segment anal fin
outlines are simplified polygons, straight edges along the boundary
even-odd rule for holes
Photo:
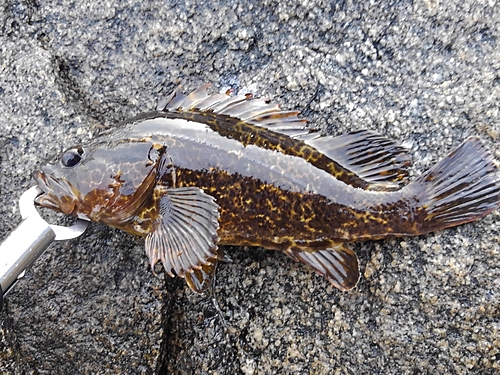
[[[323,250],[308,251],[292,248],[285,251],[288,256],[295,260],[305,264],[319,274],[324,277],[335,287],[343,291],[347,291],[355,287],[358,281],[360,276],[357,256],[353,250],[346,248],[342,243],[331,248]]]

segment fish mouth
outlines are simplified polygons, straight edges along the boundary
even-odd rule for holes
[[[64,179],[56,178],[46,173],[42,170],[35,170],[33,173],[33,177],[39,188],[44,192],[35,198],[35,204],[47,208],[59,211],[65,214],[73,214],[76,209],[78,201],[78,197],[70,183]]]

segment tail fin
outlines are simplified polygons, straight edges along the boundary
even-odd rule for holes
[[[500,180],[497,174],[497,165],[492,155],[478,137],[471,137],[466,140],[454,151],[431,169],[418,178],[413,184],[421,186],[420,201],[427,214],[422,227],[422,232],[430,232],[478,220],[490,213],[500,205]]]

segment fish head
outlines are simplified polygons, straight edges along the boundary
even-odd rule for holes
[[[36,198],[35,202],[40,206],[52,209],[68,214],[75,214],[77,210],[78,205],[81,195],[78,183],[79,179],[78,166],[84,158],[85,151],[83,147],[79,145],[70,148],[63,152],[58,163],[48,164],[33,172],[33,176],[39,187],[44,192]]]
[[[40,206],[58,211],[84,219],[118,225],[128,220],[143,203],[154,187],[156,182],[155,175],[155,154],[152,150],[151,145],[146,142],[104,142],[86,147],[79,145],[68,148],[57,158],[33,172],[33,177],[43,193],[36,198],[35,203]]]

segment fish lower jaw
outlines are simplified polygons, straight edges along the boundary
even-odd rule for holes
[[[77,210],[75,204],[65,204],[54,199],[45,193],[35,199],[35,203],[41,207],[50,209],[58,211],[63,213],[63,214],[76,216],[83,219],[89,220],[85,214],[85,219],[84,217],[80,217],[81,213],[75,213]]]
[[[52,209],[54,210],[61,211],[58,204],[54,201],[48,196],[47,197],[47,193],[44,193],[40,195],[34,200],[35,204],[41,207],[46,208]]]

